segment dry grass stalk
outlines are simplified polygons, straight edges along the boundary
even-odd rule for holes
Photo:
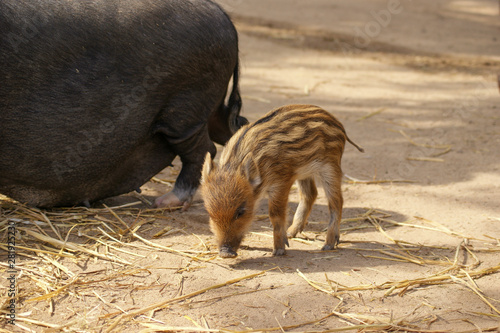
[[[120,230],[119,234],[123,235],[127,232],[130,231],[130,228],[123,220],[113,209],[108,207],[109,206],[104,205],[107,210],[120,222],[125,229],[124,230]]]
[[[219,284],[193,292],[188,294],[164,301],[150,305],[141,309],[126,313],[121,315],[107,328],[105,332],[110,332],[114,330],[122,320],[135,317],[143,314],[150,311],[155,311],[161,309],[170,304],[188,299],[199,295],[211,290],[217,289],[240,282],[244,280],[251,279],[266,273],[275,268],[269,270],[263,271],[227,281],[223,283]]]
[[[435,285],[455,283],[457,278],[463,278],[469,276],[476,279],[488,275],[494,274],[500,272],[500,265],[481,270],[473,271],[465,273],[466,272],[460,272],[455,275],[448,274],[436,275],[409,280],[395,281],[389,281],[376,285],[364,285],[345,287],[339,285],[333,290],[330,283],[319,282],[308,279],[304,274],[297,270],[299,276],[303,278],[309,284],[316,289],[329,294],[334,295],[338,292],[351,291],[376,290],[385,290],[389,289],[393,291],[399,289],[406,291],[411,287],[416,287],[428,285]]]
[[[357,119],[357,121],[362,121],[379,114],[386,110],[386,108],[381,108],[368,114]]]
[[[77,281],[78,277],[76,276],[75,276],[65,285],[52,292],[46,294],[41,296],[30,299],[27,299],[26,302],[33,302],[38,301],[47,300],[56,296],[71,286]]]
[[[59,252],[50,251],[38,249],[35,249],[24,246],[19,245],[15,245],[15,249],[21,250],[32,251],[38,253],[42,253],[52,255],[57,257],[76,258],[76,256],[70,253],[64,252],[63,253]],[[0,243],[0,249],[1,249],[7,252],[7,248],[6,244]]]
[[[121,252],[131,256],[137,256],[135,257],[145,258],[146,256],[131,252],[112,245],[108,242],[105,242],[95,237],[93,237],[86,235],[82,235],[89,239],[94,240],[95,242],[103,245],[119,252]],[[118,242],[121,244],[122,244],[122,242]]]
[[[377,221],[376,219],[371,216],[368,216],[367,218],[371,223],[381,234],[392,242],[399,246],[400,242],[396,240],[387,234]]]
[[[413,145],[419,147],[437,149],[443,149],[447,151],[451,150],[452,146],[450,145],[433,145],[417,143],[412,139],[402,130],[399,131],[399,133],[404,137]]]
[[[25,228],[18,228],[23,231],[29,235],[44,242],[46,242],[57,247],[61,249],[68,249],[74,251],[85,253],[93,257],[97,257],[106,260],[127,265],[131,265],[131,263],[123,259],[117,258],[112,258],[108,256],[104,255],[92,250],[89,250],[83,247],[73,243],[60,241],[56,239],[37,233]]]
[[[227,331],[216,329],[212,329],[200,327],[182,327],[166,326],[158,324],[146,323],[142,323],[140,324],[148,328],[144,329],[143,329],[139,331],[139,333],[162,332],[215,332],[213,333],[220,332],[227,332]]]
[[[350,176],[344,173],[344,177],[348,179],[347,183],[354,184],[371,184],[398,183],[418,183],[418,181],[406,180],[402,179],[388,180],[361,180]]]
[[[62,325],[47,323],[40,321],[28,318],[22,317],[23,316],[19,316],[16,318],[16,322],[17,321],[34,324],[38,326],[40,326],[55,329],[61,329],[65,327],[70,326],[71,323],[70,323],[63,325]]]
[[[444,162],[444,160],[438,157],[443,155],[451,151],[452,147],[451,145],[433,145],[418,143],[416,142],[412,139],[402,130],[398,132],[404,137],[413,145],[419,147],[435,149],[439,149],[444,150],[430,155],[430,157],[407,157],[407,160],[417,161],[438,162]]]
[[[128,276],[136,274],[140,272],[150,272],[146,269],[136,268],[138,269],[129,269],[121,271],[118,271],[106,277],[94,280],[83,280],[81,276],[76,275],[67,282],[64,286],[60,287],[53,291],[40,296],[25,300],[25,302],[34,302],[38,301],[49,300],[63,293],[67,293],[68,287],[83,287],[92,288],[93,285],[97,285],[99,283],[116,279],[116,278]],[[33,276],[31,278],[38,281],[40,283],[46,283],[49,287],[53,288],[53,282],[47,283],[49,279],[45,280],[38,279]]]
[[[390,324],[365,324],[363,325],[355,325],[340,327],[332,329],[328,329],[319,331],[315,330],[305,331],[293,331],[297,333],[322,333],[345,332],[351,331],[366,332],[384,332],[393,331],[419,333],[442,333],[451,332],[448,330],[428,330],[409,327]],[[195,327],[182,327],[164,326],[156,324],[144,323],[141,324],[149,328],[140,331],[140,333],[161,332],[198,332],[231,333],[247,333],[284,331],[307,325],[307,323],[298,325],[268,328],[244,330],[215,329],[211,329]],[[487,331],[492,331],[496,328],[491,328]],[[477,332],[477,330],[469,332]],[[469,333],[467,332],[459,332],[462,333]]]
[[[452,148],[451,145],[447,148],[444,148],[444,151],[435,153],[430,155],[432,157],[438,157],[446,154],[451,151]]]
[[[267,290],[271,290],[276,288],[274,287],[267,287],[269,288],[265,288],[254,290],[253,290],[242,292],[233,293],[215,297],[202,300],[192,301],[191,300],[189,304],[203,303],[207,303],[221,300],[222,299],[226,299],[232,297],[250,294]]]
[[[381,325],[385,325],[384,332],[390,331],[403,332],[426,333],[440,333],[449,332],[452,330],[437,330],[423,329],[415,326],[408,323],[406,317],[397,319],[390,317],[382,317],[378,316],[368,315],[353,313],[341,313],[334,310],[333,312],[337,317],[342,318],[350,322],[355,321],[363,324],[364,325],[370,325],[374,326]],[[372,329],[366,329],[367,332],[372,331]],[[435,320],[437,319],[433,319],[432,322]],[[377,329],[375,331],[379,332]]]
[[[149,241],[138,235],[134,232],[132,235],[146,244],[154,248],[164,250],[168,252],[178,254],[183,256],[188,257],[194,260],[206,262],[210,262],[210,260],[208,259],[198,257],[200,256],[195,256],[185,252],[160,245],[153,242]]]
[[[111,208],[106,206],[106,208],[125,228],[125,230],[120,230],[120,234],[124,234],[128,232],[135,238],[141,241],[145,244],[151,247],[156,249],[160,249],[168,252],[173,253],[187,257],[188,257],[194,260],[202,261],[206,262],[210,262],[210,260],[202,258],[190,254],[183,251],[177,250],[172,248],[157,244],[146,239],[140,236],[136,232],[139,227],[140,227],[140,223],[133,228],[130,228],[116,212]]]
[[[441,225],[441,228],[436,228],[413,224],[405,222],[397,222],[392,220],[381,218],[380,219],[381,221],[389,223],[394,225],[406,227],[417,228],[432,231],[436,231],[445,233],[451,236],[457,236],[461,238],[464,238],[473,239],[475,238],[469,237],[467,237],[464,235],[450,230]],[[418,216],[417,219],[419,219]]]
[[[326,316],[316,320],[306,322],[288,326],[281,326],[269,328],[250,329],[246,330],[240,331],[225,329],[218,329],[206,331],[206,328],[198,327],[194,328],[190,327],[181,328],[183,327],[173,327],[147,323],[140,323],[149,328],[140,332],[170,331],[193,332],[214,332],[237,333],[269,332],[288,330],[294,329],[305,326],[309,325],[313,325],[325,320],[335,314],[331,313]],[[341,332],[346,330],[350,330],[350,328],[344,328],[331,331],[332,332]]]
[[[441,163],[445,161],[444,159],[433,157],[414,157],[410,156],[405,159],[412,161],[416,161],[433,162],[439,162]]]
[[[338,292],[338,288],[333,289],[330,283],[324,287],[320,286],[325,284],[321,283],[318,283],[313,281],[309,279],[301,272],[297,268],[297,272],[299,276],[303,278],[306,282],[316,289],[326,293],[329,294],[335,294]],[[327,286],[331,288],[331,290],[327,290]]]
[[[59,240],[63,241],[63,240],[59,232],[54,226],[50,220],[44,213],[40,211],[39,213],[48,224],[55,234],[58,236]]]
[[[468,282],[463,279],[453,277],[453,280],[465,286],[472,291],[481,298],[482,301],[488,305],[491,309],[493,311],[499,315],[500,315],[500,311],[494,306],[488,300],[479,289],[472,278],[471,278],[470,274],[464,271],[463,270],[464,275],[468,278]]]
[[[159,183],[165,185],[173,186],[171,185],[176,182],[174,181],[176,180],[166,179],[161,179],[156,177],[152,177],[151,180],[152,182]]]

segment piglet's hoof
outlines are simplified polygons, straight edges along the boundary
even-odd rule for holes
[[[336,246],[327,244],[325,244],[322,248],[321,250],[324,251],[328,251],[333,250],[337,247]]]
[[[222,247],[219,252],[219,256],[222,258],[233,258],[237,257],[237,253],[235,251],[228,247]]]
[[[184,211],[188,209],[190,205],[189,201],[184,202],[179,199],[176,195],[171,192],[169,192],[157,198],[156,199],[153,205],[154,208],[160,208],[177,209],[181,208]]]
[[[286,254],[286,250],[284,249],[275,249],[272,254],[274,256],[282,256]]]

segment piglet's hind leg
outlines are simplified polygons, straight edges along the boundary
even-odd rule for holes
[[[317,191],[314,179],[312,178],[305,179],[299,180],[297,182],[300,194],[300,201],[294,216],[292,225],[288,228],[287,233],[288,238],[294,238],[298,233],[302,232],[307,224],[307,220],[311,211],[312,207],[317,196]]]
[[[321,250],[332,250],[338,245],[340,237],[340,225],[342,214],[343,199],[341,189],[341,182],[342,172],[339,165],[331,168],[331,170],[325,171],[322,175],[322,179],[325,192],[328,202],[330,214],[330,219],[325,244]]]

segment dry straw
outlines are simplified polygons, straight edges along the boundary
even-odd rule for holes
[[[18,231],[16,248],[19,290],[16,299],[20,311],[17,320],[17,329],[28,332],[117,331],[130,329],[131,325],[140,325],[143,332],[268,332],[296,330],[302,327],[309,327],[304,332],[312,333],[321,323],[336,321],[338,328],[320,331],[325,332],[363,331],[437,332],[414,324],[422,319],[395,318],[343,311],[345,295],[381,290],[385,298],[396,293],[402,297],[412,289],[430,285],[459,286],[469,291],[489,307],[491,313],[475,313],[475,317],[500,318],[499,301],[490,298],[475,282],[482,277],[500,273],[500,265],[486,266],[481,263],[480,255],[500,252],[500,240],[490,235],[478,239],[449,229],[440,224],[419,217],[403,222],[392,220],[390,214],[374,209],[368,209],[358,216],[344,219],[341,231],[345,234],[360,230],[377,232],[385,242],[347,240],[341,244],[341,251],[355,251],[366,258],[411,264],[432,269],[436,272],[416,278],[372,284],[346,286],[331,279],[325,274],[325,281],[315,281],[300,271],[296,272],[311,289],[320,291],[340,300],[337,306],[324,317],[287,326],[278,321],[275,327],[235,330],[209,327],[206,319],[197,322],[186,314],[185,318],[193,323],[195,327],[173,327],[154,321],[154,312],[189,300],[191,304],[216,301],[268,290],[269,288],[227,293],[201,299],[201,295],[240,284],[249,279],[258,278],[269,271],[255,271],[246,275],[158,302],[129,308],[120,307],[103,294],[107,284],[114,284],[124,290],[133,290],[142,286],[133,278],[151,274],[151,269],[167,269],[181,272],[193,269],[203,270],[208,264],[227,270],[232,268],[215,260],[216,255],[198,234],[193,236],[201,250],[167,246],[151,241],[152,237],[138,234],[148,228],[148,223],[166,218],[164,212],[158,209],[140,209],[141,202],[133,202],[125,205],[90,209],[81,207],[46,210],[32,208],[4,198],[0,198],[0,232],[4,233],[10,221],[15,221]],[[90,324],[88,320],[75,314],[64,324],[47,322],[39,317],[31,319],[30,312],[40,303],[49,305],[47,311],[52,315],[65,309],[57,305],[63,298],[81,302],[90,295],[100,302],[91,312],[104,307],[108,313],[96,317],[97,322]],[[459,244],[452,248],[418,244],[393,237],[389,229],[394,227],[420,230],[424,232],[440,233],[459,240]],[[184,266],[174,267],[145,267],[137,263],[151,255],[164,252],[181,258]],[[311,237],[292,239],[311,247],[310,253],[321,253],[316,250],[324,232]],[[422,255],[422,251],[446,250],[454,254],[450,257],[438,258]],[[166,236],[187,232],[171,226],[153,234]],[[78,269],[89,262],[98,263],[101,268],[92,271],[83,271]],[[339,257],[329,252],[313,260],[325,260]],[[10,300],[2,294],[0,300],[3,310]],[[162,285],[146,284],[142,288],[164,289]],[[118,283],[128,276],[133,282],[129,284]],[[0,262],[0,271],[7,271],[7,263]],[[0,242],[0,248],[7,251],[7,244]],[[253,234],[271,236],[271,231]],[[486,327],[481,330],[487,332],[498,328]],[[268,216],[262,215],[258,218],[265,221]],[[294,314],[296,309],[287,306]],[[463,262],[465,257],[471,262]],[[0,327],[0,332],[8,331]],[[475,242],[474,248],[469,242]]]

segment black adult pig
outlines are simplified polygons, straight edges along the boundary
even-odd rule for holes
[[[76,205],[135,190],[169,164],[178,154],[184,164],[173,191],[155,200],[158,206],[188,206],[199,184],[201,169],[206,152],[216,153],[213,142],[224,144],[239,127],[248,121],[239,115],[241,103],[238,87],[238,47],[237,34],[231,21],[219,6],[208,0],[94,0],[84,1],[62,0],[0,0],[0,193],[31,205],[42,206]],[[227,107],[224,103],[231,76],[233,81]]]

